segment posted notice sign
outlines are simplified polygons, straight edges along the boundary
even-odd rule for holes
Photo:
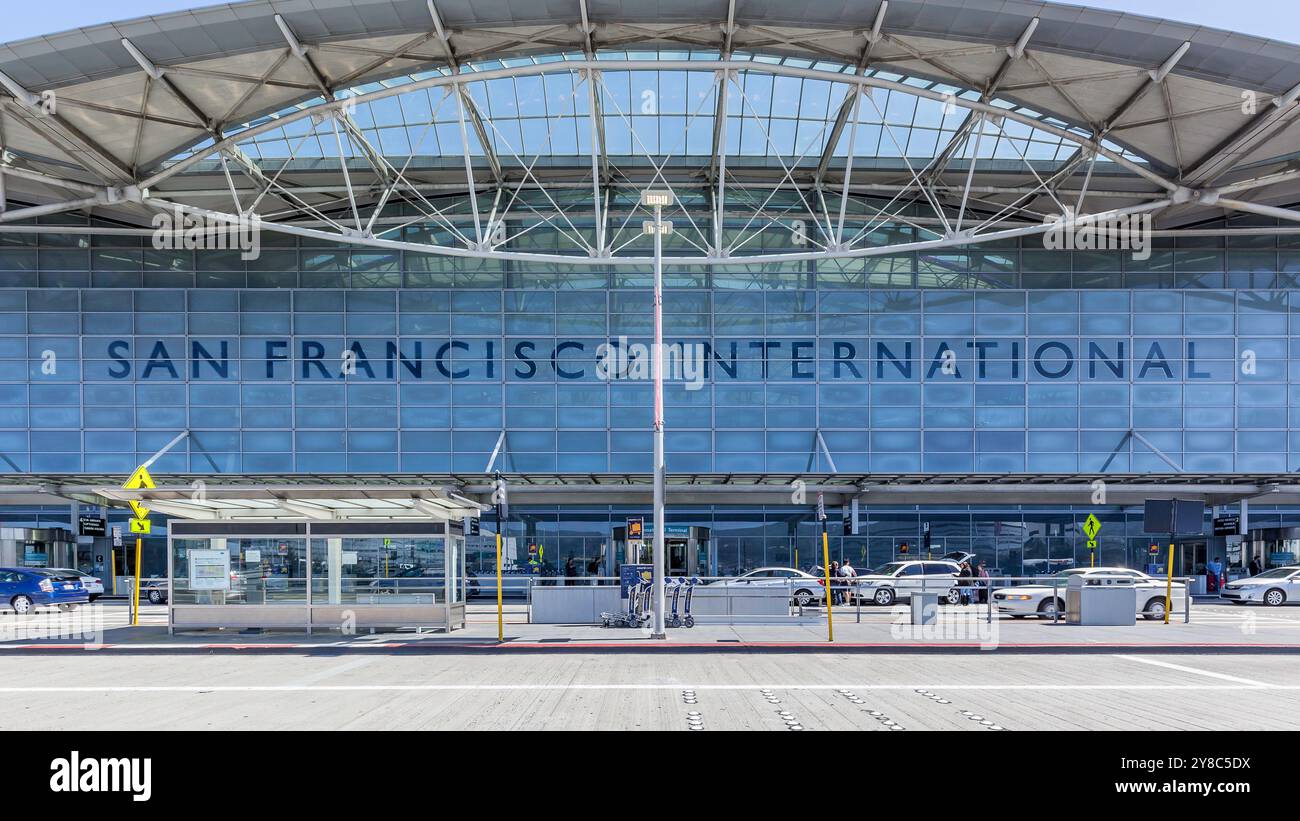
[[[189,569],[189,584],[191,590],[218,591],[228,591],[230,587],[230,556],[227,550],[190,550],[188,555]]]

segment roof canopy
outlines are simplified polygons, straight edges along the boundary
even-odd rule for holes
[[[61,212],[88,211],[124,226],[146,226],[163,209],[227,224],[256,214],[263,228],[349,244],[475,257],[512,255],[524,261],[589,260],[586,264],[643,264],[633,192],[648,185],[669,184],[682,203],[675,261],[717,264],[779,258],[758,235],[803,219],[808,256],[848,257],[1005,239],[1008,230],[1038,231],[1051,215],[1155,214],[1158,225],[1177,228],[1239,212],[1293,229],[1300,215],[1286,207],[1299,197],[1300,46],[1142,17],[1045,3],[987,0],[872,0],[803,4],[768,1],[500,0],[257,0],[101,26],[0,46],[0,143],[9,208],[0,222],[24,224]],[[884,223],[915,228],[910,238],[871,236]]]

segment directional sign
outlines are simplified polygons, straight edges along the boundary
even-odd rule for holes
[[[1095,540],[1098,533],[1101,527],[1101,522],[1094,514],[1090,514],[1085,521],[1083,525],[1083,530],[1090,540]]]
[[[147,535],[151,534],[151,522],[147,519],[129,519],[130,531],[132,534]]]
[[[129,504],[136,519],[147,519],[151,510],[140,503],[134,500],[130,500]]]
[[[1087,541],[1087,546],[1089,550],[1094,550],[1097,548],[1097,544],[1096,540],[1091,540],[1091,539]]]

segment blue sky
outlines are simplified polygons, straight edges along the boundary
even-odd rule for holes
[[[1300,43],[1300,13],[1295,0],[1129,0],[1057,0],[1074,5],[1083,5],[1168,18]],[[9,41],[99,23],[216,4],[205,0],[41,0],[31,3],[6,0],[3,25],[0,29],[0,41]]]

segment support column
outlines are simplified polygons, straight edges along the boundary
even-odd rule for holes
[[[341,603],[342,559],[343,542],[342,538],[327,538],[327,566],[328,570],[327,587],[328,604],[337,605]]]

